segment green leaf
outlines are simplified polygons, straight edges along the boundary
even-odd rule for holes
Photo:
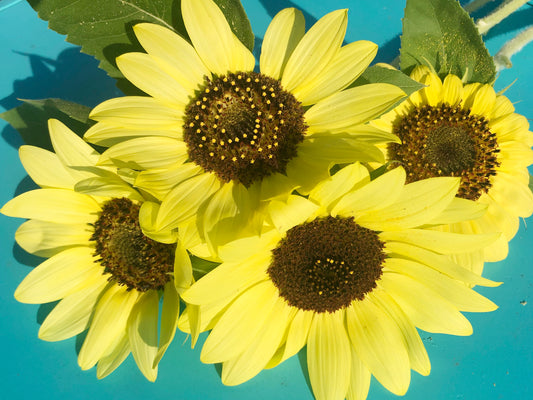
[[[144,51],[134,36],[132,27],[136,24],[142,22],[149,22],[163,25],[188,38],[181,15],[180,6],[180,0],[45,0],[28,0],[29,4],[37,11],[40,18],[49,22],[49,28],[61,34],[66,34],[68,42],[81,46],[83,52],[93,56],[100,61],[100,68],[104,69],[109,75],[117,80],[117,86],[126,94],[143,94],[125,79],[116,66],[115,61],[116,57],[127,52]],[[254,37],[250,25],[243,8],[239,0],[214,0],[223,11],[235,33],[243,43],[252,49]]]
[[[496,72],[493,60],[486,48],[481,37],[478,32],[472,19],[456,0],[407,0],[403,22],[403,28],[400,53],[400,67],[406,73],[410,73],[415,66],[423,64],[432,67],[441,78],[451,73],[461,77],[464,83],[478,82],[483,83],[494,83]]]
[[[533,175],[530,174],[529,177],[529,188],[533,193]]]
[[[353,86],[357,86],[372,83],[387,83],[392,84],[400,88],[408,95],[421,89],[424,85],[412,79],[401,71],[391,68],[376,65],[366,69],[364,73],[353,83]]]
[[[245,46],[251,51],[253,51],[254,45],[254,39],[255,39],[250,22],[242,5],[240,0],[214,0],[223,12],[232,30]]]
[[[190,255],[191,264],[192,264],[193,273],[195,280],[197,280],[218,266],[220,263],[209,261],[193,255]]]
[[[46,99],[42,100],[23,100],[24,104],[0,114],[0,118],[4,119],[14,127],[20,134],[23,140],[27,144],[37,146],[52,151],[53,149],[49,135],[47,123],[48,119],[53,118],[58,119],[79,135],[82,136],[93,122],[89,120],[89,116],[90,108],[79,104],[59,99]]]

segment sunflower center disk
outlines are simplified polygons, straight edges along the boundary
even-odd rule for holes
[[[291,228],[273,251],[272,261],[268,269],[268,274],[284,299],[292,306],[317,312],[333,312],[347,306],[354,300],[362,300],[366,294],[374,289],[382,273],[382,264],[385,258],[383,250],[384,243],[380,241],[376,232],[357,225],[352,218],[342,218],[329,216]]]
[[[499,151],[496,135],[489,130],[488,122],[484,117],[470,114],[470,110],[443,104],[436,107],[426,105],[412,110],[408,115],[399,119],[394,126],[394,131],[402,141],[402,144],[389,144],[388,149],[388,155],[389,159],[401,161],[408,174],[407,182],[412,182],[427,178],[439,176],[461,176],[461,183],[457,196],[472,200],[476,200],[491,187],[490,177],[496,174],[496,169],[499,165],[497,157]]]
[[[304,109],[294,96],[282,88],[279,81],[258,73],[248,72],[244,73],[232,73],[212,79],[206,78],[203,86],[186,108],[183,137],[188,149],[189,158],[206,171],[215,173],[222,182],[236,181],[248,187],[252,184],[276,172],[284,173],[288,161],[297,155],[297,144],[302,142],[307,128],[304,121]]]
[[[134,289],[143,292],[151,289],[160,290],[170,279],[170,275],[173,271],[174,261],[175,245],[159,243],[145,236],[140,227],[138,219],[140,205],[125,198],[114,198],[103,205],[102,211],[94,226],[94,232],[90,240],[96,241],[95,250],[95,255],[100,263],[105,267],[105,272],[111,274],[109,280],[127,286],[129,290]]]

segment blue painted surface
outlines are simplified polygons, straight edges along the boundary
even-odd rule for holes
[[[53,343],[44,342],[37,338],[38,327],[50,307],[17,303],[12,296],[16,286],[38,261],[14,245],[13,235],[20,222],[0,215],[0,251],[3,261],[0,271],[0,399],[125,399],[170,398],[178,400],[213,399],[313,399],[301,366],[302,358],[294,357],[272,370],[264,371],[251,381],[237,387],[226,387],[221,384],[216,367],[199,362],[199,348],[191,350],[184,334],[179,333],[160,365],[157,383],[148,383],[137,369],[131,357],[110,376],[99,382],[93,370],[81,372],[76,361],[76,350],[80,346],[76,339]],[[509,256],[504,262],[486,265],[486,277],[505,282],[500,288],[478,288],[501,307],[493,313],[468,315],[474,327],[474,336],[460,337],[421,333],[433,364],[430,377],[422,377],[415,373],[405,400],[533,399],[532,369],[533,365],[533,277],[531,256],[533,241],[533,218],[522,223],[516,238],[511,243]],[[0,112],[18,105],[18,98],[59,97],[92,106],[118,93],[111,79],[98,69],[96,61],[64,41],[64,37],[48,30],[46,25],[24,1],[0,0]],[[366,39],[380,44],[377,61],[388,62],[395,57],[399,42],[404,2],[367,0],[294,1],[278,0],[243,0],[259,43],[271,17],[280,9],[291,6],[303,9],[309,25],[325,13],[338,8],[350,8],[347,41]],[[502,72],[495,85],[499,90],[518,80],[505,94],[516,103],[517,111],[533,119],[533,80],[530,67],[533,63],[533,43],[512,59],[514,68]],[[16,132],[4,122],[0,121],[1,182],[0,203],[4,203],[28,187],[28,179],[18,159],[17,148],[22,143]],[[525,8],[488,34],[487,43],[492,54],[522,26],[532,22],[533,8]],[[369,400],[397,399],[373,379]]]

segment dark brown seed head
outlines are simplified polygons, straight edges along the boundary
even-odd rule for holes
[[[215,173],[222,182],[235,181],[247,186],[276,172],[284,173],[287,164],[297,153],[297,145],[302,142],[307,128],[304,121],[304,109],[294,96],[282,88],[279,81],[264,75],[252,72],[244,72],[229,74],[211,79],[206,78],[203,86],[185,109],[184,140],[187,145],[189,158],[206,171]]]
[[[104,271],[110,274],[109,281],[115,282],[120,285],[126,285],[128,290],[135,289],[142,292],[153,289],[157,290],[162,289],[170,279],[173,272],[174,262],[175,245],[159,243],[145,236],[140,227],[138,219],[140,205],[126,198],[114,198],[103,205],[101,213],[94,225],[94,232],[91,238],[95,243],[95,254],[100,264],[104,266]]]
[[[388,159],[400,161],[406,170],[408,183],[431,177],[444,176],[454,176],[461,177],[461,183],[457,196],[465,199],[476,200],[491,187],[491,176],[496,175],[496,169],[499,165],[498,156],[499,151],[496,135],[490,131],[488,121],[482,116],[470,114],[470,110],[444,104],[435,107],[427,105],[415,108],[407,115],[396,120],[394,126],[394,133],[402,140],[402,144],[388,144]]]
[[[385,258],[383,250],[384,244],[380,241],[376,232],[362,227],[355,223],[353,218],[332,217],[330,216],[292,227],[272,252],[272,259],[268,272],[274,284],[288,304],[303,310],[311,310],[317,312],[334,312],[349,305],[353,300],[362,300],[366,294],[374,289],[382,273],[382,264]]]

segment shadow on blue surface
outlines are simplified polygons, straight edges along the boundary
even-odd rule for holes
[[[32,76],[22,80],[16,80],[13,84],[13,93],[0,100],[0,105],[6,109],[10,109],[21,104],[20,99],[62,98],[89,106],[93,106],[106,99],[118,95],[114,80],[107,76],[105,72],[98,68],[98,61],[91,56],[81,53],[78,47],[67,49],[61,52],[56,60],[33,54],[13,52],[19,56],[27,58],[32,70]]]
[[[44,258],[39,257],[32,254],[28,253],[17,244],[14,242],[12,250],[13,257],[20,265],[24,265],[33,268],[40,264],[40,263],[44,261]]]
[[[80,48],[68,48],[60,53],[57,59],[53,59],[33,54],[15,52],[18,56],[27,58],[31,67],[32,75],[24,79],[13,81],[13,92],[0,100],[0,106],[8,110],[23,104],[19,99],[35,99],[58,98],[75,102],[91,107],[109,98],[122,95],[115,85],[115,81],[102,70],[98,68],[98,61],[86,54],[80,53]],[[24,143],[17,131],[8,125],[2,130],[2,136],[6,142],[14,148],[18,148]]]

